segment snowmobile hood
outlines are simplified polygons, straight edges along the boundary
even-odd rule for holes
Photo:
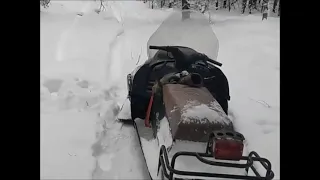
[[[192,48],[200,53],[205,53],[210,59],[217,60],[218,53],[219,47],[219,43],[217,38],[207,17],[200,13],[195,11],[189,10],[185,10],[183,11],[176,11],[169,15],[150,38],[148,42],[148,47],[151,45],[156,46],[180,46]],[[148,57],[151,58],[156,54],[157,50],[148,49]]]

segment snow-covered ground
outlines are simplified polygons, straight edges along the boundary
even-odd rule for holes
[[[99,3],[90,1],[52,1],[49,9],[42,9],[41,16],[41,77],[40,81],[41,97],[41,179],[62,179],[67,178],[78,179],[99,178],[110,179],[116,178],[123,179],[148,179],[145,166],[141,160],[142,154],[132,127],[120,124],[114,121],[116,115],[126,96],[126,74],[146,60],[146,44],[148,39],[171,10],[151,10],[144,4],[140,2],[121,1],[115,2],[108,1],[105,11],[99,14],[95,13],[95,9],[99,8]],[[211,15],[214,22],[213,28],[219,40],[220,46],[218,58],[223,64],[222,68],[229,80],[231,94],[230,113],[235,121],[236,128],[244,134],[247,140],[249,150],[254,150],[271,160],[277,180],[280,176],[279,139],[279,71],[280,67],[279,52],[279,18],[271,18],[262,22],[259,16],[238,16],[215,12]]]

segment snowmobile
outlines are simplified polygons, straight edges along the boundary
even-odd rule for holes
[[[269,160],[260,156],[253,151],[244,156],[245,147],[244,143],[245,139],[243,135],[235,130],[232,120],[228,115],[228,101],[230,100],[228,80],[220,68],[223,64],[216,60],[218,55],[219,43],[206,17],[199,12],[188,10],[190,15],[189,19],[183,19],[181,11],[174,12],[164,21],[150,38],[148,42],[148,59],[143,65],[139,66],[131,73],[127,75],[128,97],[117,118],[124,123],[131,123],[136,130],[148,170],[151,179],[222,179],[272,180],[274,176]],[[260,172],[264,170],[264,175]]]

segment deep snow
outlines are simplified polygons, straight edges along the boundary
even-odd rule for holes
[[[91,178],[98,179],[102,178],[109,179],[117,178],[122,179],[147,179],[146,168],[142,161],[142,154],[133,128],[115,121],[115,117],[126,96],[126,75],[147,59],[146,42],[165,17],[170,14],[171,10],[150,10],[144,3],[127,1],[119,2],[107,2],[106,10],[98,14],[93,11],[99,7],[99,3],[90,1],[52,1],[50,8],[40,11],[41,21],[41,77],[40,81],[41,127],[41,179],[58,178],[86,179]],[[229,80],[231,97],[230,106],[230,115],[239,131],[244,134],[247,140],[248,149],[257,151],[261,155],[271,160],[276,175],[275,179],[279,179],[280,175],[279,140],[279,87],[280,83],[279,78],[280,65],[279,52],[279,18],[270,18],[266,21],[261,22],[261,17],[252,15],[244,16],[217,12],[211,12],[212,26],[219,40],[219,47],[218,60],[224,64],[222,68]]]

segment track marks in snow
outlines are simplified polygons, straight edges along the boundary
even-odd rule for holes
[[[91,146],[92,154],[96,159],[96,166],[92,173],[93,179],[112,179],[121,178],[119,179],[129,178],[146,179],[143,162],[137,160],[137,156],[143,159],[134,128],[131,126],[124,125],[117,121],[117,115],[119,114],[120,108],[118,101],[118,89],[116,86],[104,91],[104,100],[97,109],[98,111],[98,120],[96,123],[96,142]]]
[[[52,78],[48,78],[41,75],[40,84],[40,97],[41,113],[50,113],[59,111],[63,111],[73,109],[79,112],[88,109],[88,110],[93,109],[103,100],[104,94],[99,89],[96,83],[83,79],[77,77],[73,78],[62,78],[58,77]]]
[[[262,119],[257,121],[256,120],[256,124],[260,126],[261,130],[264,134],[268,134],[273,132],[276,131],[279,125],[279,123],[266,120],[267,119]]]
[[[123,54],[125,40],[123,36],[125,32],[124,26],[124,22],[122,14],[124,14],[122,12],[117,5],[121,5],[121,2],[116,5],[113,3],[109,3],[109,8],[113,14],[114,18],[117,20],[119,25],[121,26],[116,35],[112,40],[109,46],[109,52],[106,66],[107,78],[107,83],[109,86],[113,86],[119,83],[120,78],[123,76],[121,69],[123,69],[123,58],[122,54]]]
[[[47,79],[49,80],[45,80],[45,83],[44,81],[43,86],[47,88],[50,93],[58,92],[63,82],[63,80],[59,79]]]
[[[136,159],[143,159],[142,154],[136,134],[135,130],[132,126],[124,125],[116,120],[120,108],[119,103],[122,103],[123,99],[121,91],[123,91],[122,85],[125,85],[123,68],[125,60],[123,54],[125,50],[125,46],[126,42],[124,26],[121,12],[118,12],[116,8],[111,9],[117,14],[116,18],[121,26],[116,35],[109,45],[109,50],[108,57],[106,60],[106,84],[109,88],[103,92],[104,96],[104,103],[101,105],[99,114],[100,118],[99,122],[97,122],[97,140],[92,147],[93,154],[96,158],[96,167],[93,173],[93,179],[115,179],[119,178],[122,179],[126,178],[135,179],[148,179],[145,164],[141,161]],[[124,84],[119,84],[120,82]]]
[[[267,119],[257,119],[253,121],[254,123],[252,127],[256,127],[258,130],[264,134],[269,134],[274,132],[278,130],[276,129],[279,128],[279,122],[271,121]],[[231,120],[232,122],[236,122],[237,124],[237,118],[236,113],[232,110],[229,109],[228,116]],[[237,126],[235,126],[235,127],[237,131]]]
[[[57,45],[56,60],[59,61],[63,61],[65,60],[66,52],[65,52],[68,46],[67,45],[69,38],[73,31],[75,31],[75,28],[77,24],[81,18],[85,13],[89,11],[91,5],[92,4],[88,1],[83,7],[81,11],[78,13],[73,22],[61,35]],[[81,14],[81,16],[78,15]]]
[[[124,39],[123,40],[124,30],[123,25],[122,25],[115,36],[114,37],[109,45],[109,50],[108,57],[106,65],[106,69],[107,75],[106,73],[107,86],[111,87],[117,84],[119,80],[123,75],[121,70],[123,65],[122,61],[123,61],[122,55]]]
[[[133,135],[135,135],[134,129],[130,126],[123,125],[118,122],[113,122],[109,124],[107,122],[111,120],[105,120],[108,124],[106,128],[100,136],[98,141],[95,144],[94,150],[97,163],[94,171],[93,178],[98,179],[102,178],[105,179],[126,178],[135,179],[140,179],[143,177],[142,179],[146,179],[146,173],[143,169],[143,163],[139,160],[136,159],[143,159],[141,152],[138,142],[137,137]]]
[[[76,78],[75,81],[76,81],[76,85],[82,88],[89,88],[89,82],[86,80],[82,80],[78,78]]]
[[[65,81],[63,79],[49,78],[50,79],[45,79],[43,83],[41,84],[46,88],[47,88],[50,93],[55,93],[59,92],[60,89]],[[80,79],[81,78],[74,78],[74,84],[81,88],[88,89],[90,84],[89,81]]]

